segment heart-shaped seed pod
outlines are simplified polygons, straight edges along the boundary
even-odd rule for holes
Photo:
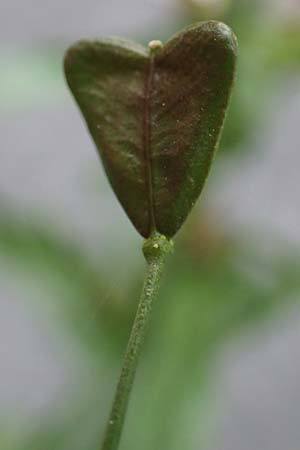
[[[67,51],[65,59],[65,71],[68,84],[83,114],[102,160],[111,185],[128,216],[140,234],[146,238],[156,231],[171,238],[181,226],[201,192],[210,168],[223,124],[233,83],[238,42],[229,27],[220,22],[209,21],[195,24],[184,29],[163,45],[158,41],[152,41],[147,48],[126,40],[114,38],[91,42],[82,40]]]

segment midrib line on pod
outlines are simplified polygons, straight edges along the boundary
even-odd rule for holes
[[[153,80],[154,66],[154,56],[150,51],[150,56],[146,76],[144,91],[143,125],[143,143],[145,166],[147,188],[148,198],[149,226],[149,234],[151,234],[156,228],[154,210],[153,175],[152,170],[151,145],[151,111],[150,109],[151,105],[150,101],[152,84]]]

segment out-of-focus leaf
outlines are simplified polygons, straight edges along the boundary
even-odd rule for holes
[[[2,264],[15,266],[25,272],[27,277],[43,290],[53,294],[53,302],[57,299],[55,307],[60,311],[61,321],[69,326],[70,331],[86,345],[88,349],[93,349],[99,354],[99,339],[106,336],[110,347],[115,343],[119,348],[119,343],[126,335],[128,327],[128,319],[131,315],[133,304],[122,302],[117,293],[113,288],[113,284],[106,281],[103,274],[93,266],[86,256],[77,248],[76,243],[68,242],[45,227],[35,224],[26,223],[16,218],[13,214],[2,211],[3,216],[0,222],[0,256]],[[39,307],[51,307],[51,305],[44,305],[40,302]]]
[[[209,20],[213,19],[222,20],[226,17],[226,13],[230,10],[232,0],[216,0],[212,1],[202,0],[181,0],[179,1],[185,9],[187,13],[192,17],[197,18],[197,20]]]
[[[103,161],[110,182],[127,214],[139,232],[146,238],[155,230],[169,237],[173,236],[180,227],[200,194],[209,170],[222,127],[234,77],[237,48],[236,38],[228,27],[220,22],[210,21],[188,27],[173,37],[163,46],[153,52],[129,41],[120,40],[115,38],[92,42],[82,41],[68,49],[65,60],[65,71],[69,86],[83,114]]]
[[[296,20],[295,22],[281,23],[273,25],[266,29],[262,30],[261,41],[264,40],[266,48],[266,64],[269,71],[274,71],[279,74],[286,73],[292,70],[296,70],[299,71],[300,67],[300,47],[299,43],[300,39],[300,20]]]

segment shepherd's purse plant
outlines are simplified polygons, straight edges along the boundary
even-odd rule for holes
[[[65,57],[65,72],[68,85],[82,113],[101,158],[111,186],[136,230],[145,238],[143,250],[147,265],[147,269],[140,299],[124,359],[102,445],[102,450],[117,450],[120,440],[129,399],[142,346],[152,310],[152,305],[157,293],[166,257],[173,249],[172,238],[182,225],[201,192],[211,166],[220,136],[234,80],[237,51],[237,40],[228,25],[215,21],[197,23],[184,29],[164,44],[157,40],[150,41],[147,48],[125,39],[109,38],[96,41],[79,41],[68,50]]]

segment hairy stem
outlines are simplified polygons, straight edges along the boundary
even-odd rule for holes
[[[108,421],[102,446],[102,450],[117,450],[120,440],[130,395],[142,346],[151,314],[153,301],[157,295],[166,255],[172,250],[173,244],[164,236],[156,233],[144,242],[143,250],[147,263],[147,270],[138,308],[127,347],[110,415]]]

